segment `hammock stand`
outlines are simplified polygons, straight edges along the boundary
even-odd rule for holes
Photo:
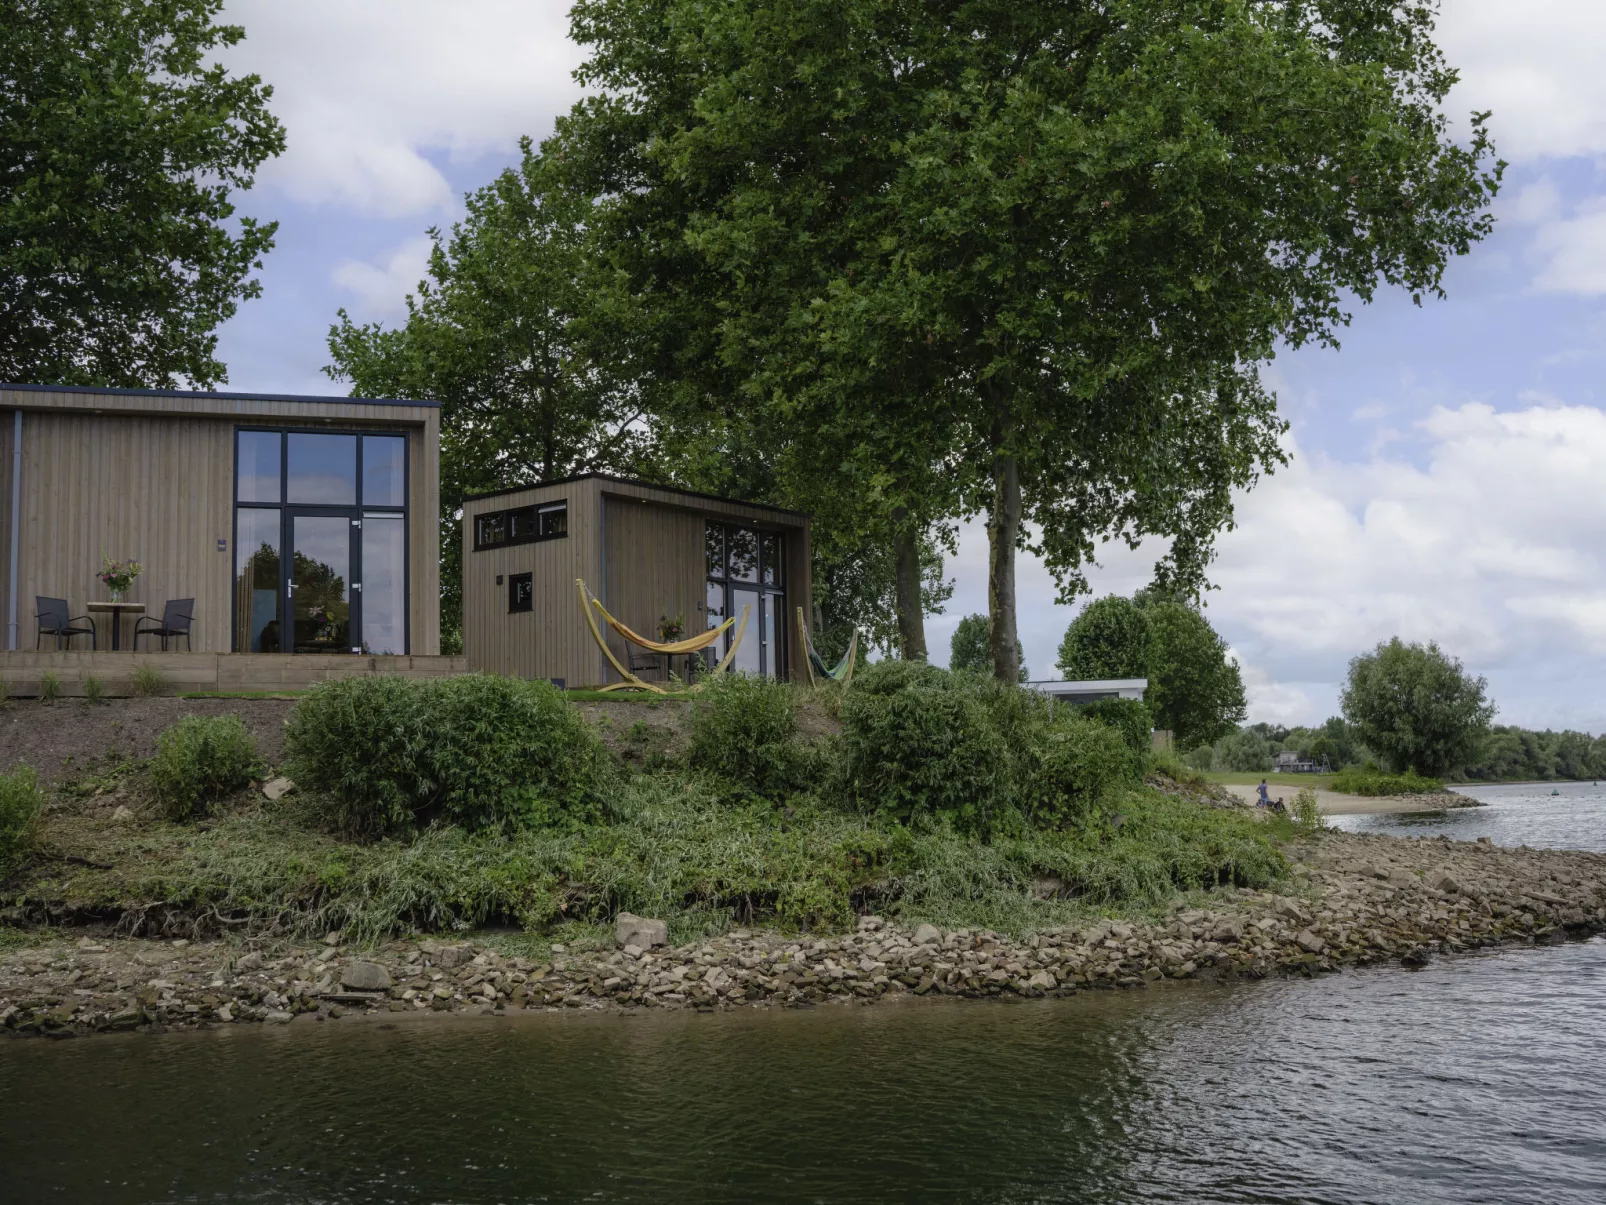
[[[628,642],[651,652],[665,655],[688,654],[709,647],[737,621],[734,617],[728,618],[719,626],[691,638],[674,642],[655,642],[642,637],[614,618],[590,592],[582,579],[577,578],[576,583],[581,607],[594,640],[624,681],[601,686],[602,692],[631,689],[640,689],[659,694],[670,694],[665,688],[639,678],[622,665],[609,647],[592,611],[593,606],[613,630]],[[749,607],[745,604],[730,649],[710,671],[710,675],[723,673],[728,669],[741,642],[749,616]],[[703,682],[686,687],[684,693],[693,693],[702,689]]]
[[[805,653],[805,662],[811,686],[816,683],[816,675],[838,682],[845,688],[850,682],[855,668],[858,634],[857,627],[853,632],[848,650],[835,668],[828,667],[816,650],[805,625],[803,608],[797,607],[796,615],[800,641]]]

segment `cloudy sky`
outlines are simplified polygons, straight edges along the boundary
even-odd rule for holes
[[[1606,5],[1597,0],[1444,0],[1440,40],[1463,75],[1449,112],[1491,109],[1499,153],[1511,163],[1495,236],[1449,271],[1449,300],[1418,307],[1389,296],[1358,314],[1340,349],[1283,355],[1267,369],[1291,424],[1291,464],[1239,502],[1239,527],[1223,537],[1207,614],[1240,656],[1251,689],[1251,719],[1308,723],[1332,714],[1348,658],[1390,635],[1436,640],[1487,679],[1506,723],[1606,729],[1606,303]],[[422,273],[429,226],[448,225],[461,211],[461,196],[513,160],[519,135],[545,136],[578,92],[569,74],[581,56],[566,39],[565,4],[540,0],[239,0],[225,11],[249,33],[231,61],[273,83],[290,150],[266,169],[241,209],[282,223],[262,277],[266,294],[224,328],[221,347],[233,388],[327,393],[325,333],[339,306],[361,319],[393,320]],[[1053,676],[1054,649],[1076,608],[1055,606],[1053,585],[1039,565],[1022,565],[1022,637],[1034,676]],[[985,536],[973,527],[962,534],[953,605],[929,625],[934,647],[944,650],[958,615],[985,609]],[[1095,593],[1128,592],[1146,581],[1155,554],[1110,549],[1094,577]]]

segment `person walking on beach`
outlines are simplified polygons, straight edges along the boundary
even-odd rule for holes
[[[1270,806],[1268,787],[1266,780],[1264,778],[1257,788],[1258,798],[1258,806],[1262,808],[1266,808]]]

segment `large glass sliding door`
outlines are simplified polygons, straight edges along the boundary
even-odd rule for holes
[[[732,670],[781,678],[785,675],[783,541],[778,534],[712,522],[706,526],[705,546],[708,578],[706,611],[708,628],[717,627],[727,616],[739,619],[745,606],[748,611],[747,627],[732,662]],[[736,632],[734,627],[717,648],[709,650],[711,662],[727,652]]]
[[[234,649],[243,652],[404,654],[407,650],[407,583],[406,438],[402,435],[242,430],[237,434]]]

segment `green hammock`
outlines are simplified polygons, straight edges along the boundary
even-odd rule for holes
[[[804,621],[803,609],[799,606],[796,611],[800,640],[806,654],[806,661],[811,685],[819,678],[828,678],[846,686],[851,680],[855,668],[858,633],[857,628],[853,632],[847,652],[834,668],[828,667],[815,648]]]

